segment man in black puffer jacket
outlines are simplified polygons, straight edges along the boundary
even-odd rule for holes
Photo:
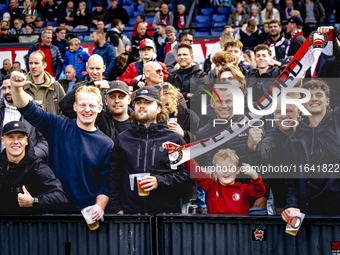
[[[176,169],[171,169],[167,150],[162,147],[163,143],[169,141],[182,145],[186,142],[176,133],[168,129],[164,123],[168,117],[166,111],[161,102],[158,90],[154,87],[147,86],[138,90],[134,103],[135,109],[131,116],[135,121],[129,129],[117,136],[111,159],[109,183],[110,210],[112,213],[123,214],[174,212],[177,213],[181,211],[180,204],[180,193],[183,187],[192,183],[192,179],[181,165]],[[137,184],[136,180],[132,178],[133,192],[130,186],[130,174],[149,173],[151,176],[144,177],[140,183],[141,188],[146,192],[150,192],[148,196],[142,197],[138,195]]]
[[[24,123],[19,121],[13,121],[8,123],[4,126],[3,133],[2,142],[5,146],[5,150],[1,153],[0,164],[0,205],[0,214],[21,214],[42,213],[44,208],[51,212],[58,212],[61,204],[66,204],[68,200],[67,196],[63,190],[60,181],[55,176],[52,170],[48,167],[44,161],[36,156],[33,149],[29,144],[28,140],[26,127]]]

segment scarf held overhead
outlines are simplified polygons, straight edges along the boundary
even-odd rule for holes
[[[307,70],[314,62],[313,51],[320,51],[329,56],[333,55],[333,49],[335,57],[340,56],[340,41],[339,43],[340,35],[338,29],[332,29],[327,36],[319,35],[315,32],[310,35],[293,58],[279,76],[271,87],[260,99],[254,106],[255,109],[267,110],[271,108],[273,98],[272,97],[273,88],[279,88],[278,98],[278,102],[280,97],[280,92],[282,88],[292,88]],[[178,165],[182,164],[191,159],[201,155],[223,144],[248,128],[246,125],[242,125],[234,124],[234,125],[219,133],[211,137],[207,138],[188,144],[180,146],[172,143],[165,143],[169,154],[169,159],[172,169],[176,169]],[[255,119],[260,119],[263,115],[258,115],[248,112],[237,123],[247,123]],[[337,41],[333,44],[333,38]]]

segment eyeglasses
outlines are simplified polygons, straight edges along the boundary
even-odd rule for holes
[[[163,73],[163,69],[159,69],[155,70],[156,73],[159,74]]]
[[[20,23],[14,23],[14,25],[18,25]]]
[[[193,43],[193,40],[188,39],[184,39],[184,41],[190,41],[188,42]]]
[[[159,89],[164,88],[162,89],[166,91],[169,90],[170,88],[171,87],[167,84],[163,84],[165,85],[157,85],[153,86],[158,90],[161,90]]]

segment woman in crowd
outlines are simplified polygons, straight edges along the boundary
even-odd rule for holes
[[[32,35],[30,36],[19,36],[19,42],[22,43],[30,43],[37,42],[39,38],[39,36],[37,35]],[[26,31],[26,35],[31,34],[33,34],[33,32],[35,28],[32,24],[26,24],[25,29]]]
[[[274,9],[274,5],[273,1],[269,0],[266,3],[266,7],[265,9],[261,11],[261,16],[263,21],[268,20],[276,20],[281,21],[280,19],[280,15],[279,11],[275,8]]]
[[[197,127],[199,120],[198,116],[194,112],[178,103],[177,95],[180,91],[170,83],[164,82],[159,85],[154,86],[159,89],[159,92],[161,97],[161,101],[167,110],[169,114],[169,118],[170,122],[168,123],[168,127],[182,136],[183,139],[188,143],[192,142],[196,140],[196,135]]]

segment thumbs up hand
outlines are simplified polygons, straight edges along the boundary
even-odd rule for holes
[[[27,190],[23,184],[22,188],[24,192],[24,194],[20,193],[18,193],[18,198],[17,196],[19,206],[22,207],[32,207],[33,205],[34,198],[33,198]]]

